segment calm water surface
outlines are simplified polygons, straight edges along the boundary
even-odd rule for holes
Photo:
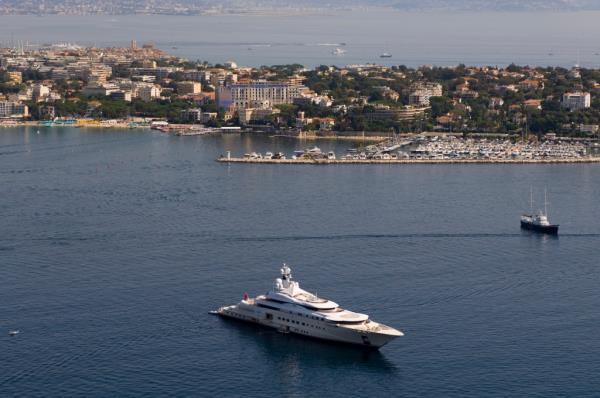
[[[546,66],[555,65],[570,67],[576,63],[586,67],[600,67],[600,45],[597,39],[600,35],[599,12],[515,12],[511,13],[443,12],[412,13],[373,9],[304,16],[147,16],[0,16],[0,43],[7,45],[18,43],[76,42],[84,45],[129,46],[130,39],[137,39],[138,43],[152,42],[167,52],[194,60],[198,59],[216,63],[232,59],[249,66],[297,63],[310,67],[322,64],[344,65],[354,63],[376,62],[388,65],[456,65],[460,63],[471,65],[507,65],[512,63]],[[342,56],[331,55],[335,47],[342,47],[348,52]],[[393,58],[379,58],[383,52],[391,53]]]
[[[248,137],[174,137],[152,132],[52,129],[4,129],[0,131],[0,209],[2,216],[0,242],[0,395],[13,397],[78,396],[310,396],[598,396],[600,352],[599,316],[600,165],[309,166],[223,165],[212,160],[222,152],[278,149],[289,152],[311,143]],[[378,352],[367,353],[226,321],[206,314],[209,310],[238,301],[246,291],[253,296],[269,289],[283,260],[292,265],[295,277],[311,290],[407,333]],[[517,218],[526,205],[531,184],[540,191],[548,185],[551,218],[562,225],[559,239],[521,233]],[[324,149],[341,149],[348,144],[318,143]],[[19,336],[8,337],[8,330],[20,329]]]

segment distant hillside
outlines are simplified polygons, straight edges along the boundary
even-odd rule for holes
[[[421,11],[443,10],[462,11],[466,10],[483,11],[525,11],[548,10],[564,11],[581,10],[600,10],[600,0],[437,0],[271,0],[169,0],[165,1],[151,0],[0,0],[0,14],[68,14],[72,15],[93,14],[191,14],[263,11],[267,10],[276,11],[318,9],[336,9],[352,7],[393,7],[400,10]]]
[[[460,11],[468,10],[481,11],[528,11],[545,10],[564,11],[587,10],[600,10],[600,0],[501,0],[497,1],[485,0],[396,0],[393,5],[395,8],[403,10],[453,10]]]

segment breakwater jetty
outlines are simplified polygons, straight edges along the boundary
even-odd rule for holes
[[[221,157],[216,160],[223,163],[269,164],[290,165],[337,165],[376,164],[399,165],[430,164],[561,164],[584,163],[600,163],[600,157],[559,158],[549,159],[309,159],[305,158],[297,159],[270,159]]]

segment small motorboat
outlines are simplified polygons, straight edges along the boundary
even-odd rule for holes
[[[21,332],[18,330],[12,330],[8,332],[9,336],[12,336],[10,337],[18,335]]]

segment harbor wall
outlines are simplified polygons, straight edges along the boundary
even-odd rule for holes
[[[571,158],[559,159],[561,158],[549,159],[392,159],[388,160],[378,159],[369,159],[363,160],[357,159],[347,160],[337,159],[333,160],[329,159],[263,159],[231,158],[224,157],[216,159],[218,162],[227,163],[279,164],[286,165],[337,165],[360,164],[392,164],[396,165],[425,164],[561,164],[584,163],[600,163],[600,157]]]

